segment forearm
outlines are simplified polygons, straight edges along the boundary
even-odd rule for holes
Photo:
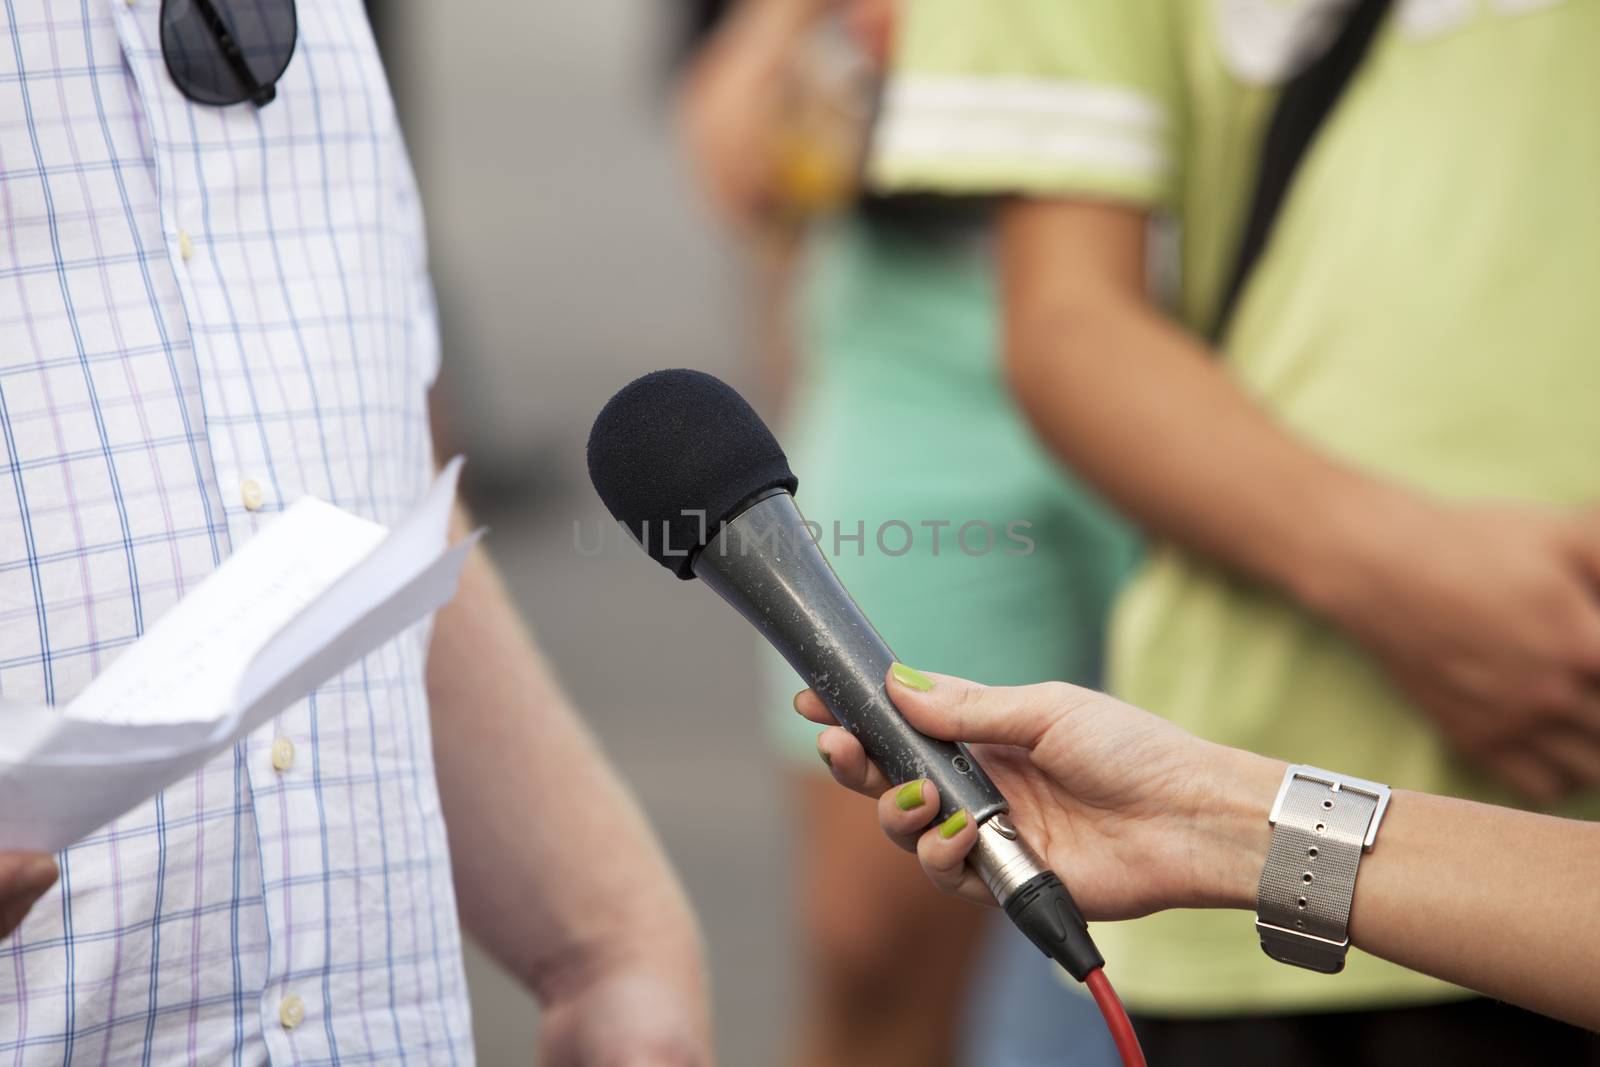
[[[1393,796],[1374,848],[1361,861],[1350,922],[1351,942],[1364,950],[1410,968],[1585,1027],[1600,1029],[1600,918],[1592,906],[1600,880],[1600,825],[1399,790]],[[1194,851],[1215,857],[1216,888],[1193,901],[1251,910],[1271,834],[1265,818],[1285,765],[1225,749],[1212,788],[1208,815],[1193,822]]]
[[[1332,460],[1278,425],[1223,369],[1215,352],[1157,312],[1145,295],[1144,220],[1132,211],[1023,202],[1004,211],[1001,237],[1008,366],[1019,402],[1048,446],[1149,531],[1267,581],[1320,608],[1364,563],[1363,550],[1387,516],[1409,507],[1407,497]]]
[[[462,917],[469,932],[546,1002],[573,994],[611,972],[632,968],[653,971],[685,995],[694,1009],[704,1011],[704,980],[698,934],[686,900],[642,816],[560,691],[481,546],[469,558],[456,597],[437,617],[428,667],[436,763]]]

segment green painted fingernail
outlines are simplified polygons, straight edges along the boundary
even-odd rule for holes
[[[832,765],[831,755],[826,750],[818,748],[818,754],[824,764],[831,769]]]
[[[938,831],[941,837],[945,839],[950,839],[957,835],[966,828],[968,821],[968,814],[964,809],[952,815],[939,826]]]
[[[891,666],[891,674],[900,684],[917,691],[924,692],[931,691],[934,686],[934,682],[921,672],[909,666],[899,662],[894,662]]]
[[[924,804],[922,779],[904,783],[898,790],[895,797],[895,804],[903,811],[913,811]]]

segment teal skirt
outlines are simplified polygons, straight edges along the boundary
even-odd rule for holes
[[[1137,555],[1134,537],[1097,498],[1043,451],[1006,390],[1000,358],[996,285],[988,237],[972,223],[948,226],[876,222],[853,217],[816,236],[803,269],[797,313],[802,367],[795,407],[781,437],[800,481],[797,499],[840,577],[902,662],[999,685],[1061,679],[1094,686],[1100,678],[1105,621],[1112,598]],[[784,752],[815,766],[815,727],[797,717],[790,704],[801,680],[771,652],[766,665],[776,734]]]

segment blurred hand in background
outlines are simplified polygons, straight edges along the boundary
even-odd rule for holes
[[[782,66],[792,39],[806,23],[796,10],[807,5],[789,0],[760,0],[745,5],[697,54],[681,84],[677,111],[681,137],[704,195],[723,221],[745,230],[767,214],[773,199],[772,131],[782,94]]]
[[[1600,784],[1600,510],[1575,513],[1507,505],[1440,505],[1410,497],[1389,515],[1393,522],[1374,525],[1368,545],[1356,547],[1348,573],[1330,582],[1319,606],[1373,652],[1459,751],[1533,799],[1547,801]]]
[[[678,103],[679,127],[703,192],[720,217],[740,231],[785,228],[845,206],[856,192],[871,108],[872,81],[888,53],[893,0],[746,0],[697,54],[683,83]],[[822,32],[829,26],[847,31],[852,49]],[[835,25],[826,20],[832,15],[843,16]]]

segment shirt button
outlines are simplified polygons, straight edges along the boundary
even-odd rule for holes
[[[193,252],[193,247],[191,237],[186,229],[180,229],[177,234],[178,246],[181,258],[185,261],[191,260]],[[130,5],[135,0],[129,0]]]
[[[271,762],[274,769],[280,773],[288,772],[293,765],[296,752],[293,742],[288,737],[278,737],[273,743],[271,750]]]
[[[254,511],[259,510],[263,504],[263,493],[260,485],[255,479],[247,479],[241,483],[240,488],[241,499],[244,506],[247,510]]]
[[[286,1029],[293,1029],[304,1021],[304,1002],[299,995],[290,994],[280,1002],[279,1011],[279,1019],[282,1026]]]

